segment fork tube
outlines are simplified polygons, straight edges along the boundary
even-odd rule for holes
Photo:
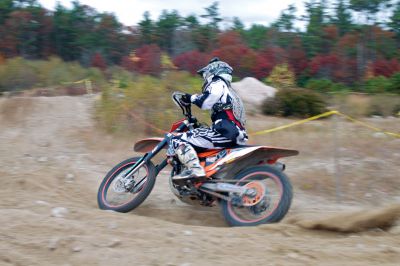
[[[172,133],[167,133],[166,135],[165,133],[165,138],[150,152],[145,154],[134,166],[132,170],[125,176],[130,178],[143,164],[150,160],[163,149],[164,146],[168,144],[173,135]],[[157,169],[157,175],[167,164],[167,160],[165,159],[161,164],[157,166],[156,171]],[[175,132],[179,132],[183,130],[187,125],[186,123],[182,123],[175,131]]]
[[[166,167],[168,163],[168,161],[167,163],[168,159],[164,159],[160,164],[156,166],[156,175],[158,175],[160,171]]]
[[[125,178],[129,178],[142,166],[148,161],[152,159],[158,152],[162,150],[163,146],[167,143],[167,135],[166,138],[157,145],[151,152],[147,153],[141,158],[140,158],[138,162],[136,162],[132,169],[126,174]]]

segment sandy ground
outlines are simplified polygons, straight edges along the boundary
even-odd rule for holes
[[[400,214],[400,205],[395,203],[385,208],[374,208],[359,212],[360,205],[336,204],[331,201],[296,190],[292,208],[282,223],[249,228],[227,228],[217,208],[196,208],[177,201],[169,190],[167,182],[167,172],[162,172],[152,193],[142,206],[130,213],[124,214],[98,210],[96,199],[97,188],[106,172],[118,162],[133,154],[130,142],[98,132],[92,117],[94,97],[80,96],[81,97],[28,98],[0,99],[0,209],[0,265],[243,265],[247,264],[286,265],[400,265],[400,227],[396,224]]]

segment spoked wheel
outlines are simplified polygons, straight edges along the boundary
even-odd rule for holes
[[[139,206],[148,196],[154,186],[156,178],[154,165],[150,162],[144,164],[133,174],[132,178],[126,178],[127,173],[131,171],[140,157],[134,157],[126,160],[117,165],[109,172],[107,174],[100,186],[98,192],[98,204],[100,209],[112,210],[120,212],[128,212]]]
[[[274,167],[268,166],[256,166],[245,170],[233,178],[238,180],[237,185],[241,185],[252,191],[251,195],[238,196],[230,195],[231,201],[221,200],[221,206],[222,214],[230,226],[253,226],[261,224],[279,222],[286,214],[290,207],[292,199],[292,187],[289,180],[285,174]]]

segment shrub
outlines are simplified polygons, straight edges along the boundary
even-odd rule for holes
[[[305,87],[312,90],[322,92],[327,92],[331,91],[332,85],[333,87],[333,83],[331,80],[327,79],[311,79],[306,83]]]
[[[136,54],[138,58],[138,59],[134,64],[134,69],[141,74],[157,76],[162,72],[161,63],[161,50],[157,45],[153,44],[149,45],[146,45],[141,47],[137,49]]]
[[[201,89],[202,79],[198,77],[194,77],[187,72],[179,71],[169,71],[164,73],[161,78],[145,76],[134,77],[126,71],[115,71],[113,81],[108,87],[103,90],[102,99],[97,107],[97,113],[101,123],[108,131],[133,131],[159,135],[160,133],[148,124],[150,124],[160,129],[169,129],[171,122],[181,117],[181,112],[174,104],[171,98],[172,91],[183,91],[189,93],[199,93]],[[192,109],[200,121],[210,116],[205,112],[199,111],[196,107]]]
[[[367,114],[369,116],[384,116],[384,111],[383,111],[381,106],[376,104],[374,104],[370,106]]]
[[[36,70],[32,63],[25,60],[19,57],[5,61],[7,63],[0,65],[0,90],[6,91],[8,90],[12,91],[19,90],[27,88],[31,88],[33,85],[37,83],[39,78]]]
[[[306,88],[316,91],[321,92],[332,92],[347,91],[351,90],[348,87],[341,83],[335,83],[328,79],[309,79],[305,85]]]
[[[400,72],[399,72],[395,74],[390,78],[390,86],[386,89],[390,92],[396,93],[400,94]]]
[[[368,107],[364,115],[371,116],[382,116],[384,117],[394,115],[396,114],[396,105],[398,108],[400,100],[400,96],[394,95],[376,94],[378,95],[373,95],[369,96],[369,100]]]
[[[7,60],[4,64],[0,65],[0,90],[4,91],[9,90],[13,91],[18,90],[29,89],[39,87],[49,87],[53,86],[58,87],[70,87],[74,82],[89,78],[96,87],[101,87],[105,80],[103,75],[99,69],[93,68],[83,68],[80,64],[73,62],[65,62],[55,56],[46,61],[42,60],[32,61],[17,57],[12,59]]]
[[[294,73],[289,68],[287,64],[282,64],[274,67],[270,75],[267,80],[267,83],[279,88],[291,88],[295,87],[296,82]]]
[[[262,110],[264,114],[278,114],[286,117],[290,116],[301,117],[305,117],[314,115],[322,113],[326,111],[326,105],[324,100],[321,95],[315,92],[309,90],[303,89],[285,89],[279,91],[276,95],[274,99],[266,99],[262,106]]]
[[[267,98],[263,101],[262,106],[262,113],[266,115],[277,115],[279,112],[280,108],[279,101],[275,98]]]
[[[391,83],[390,79],[383,76],[379,76],[377,77],[371,78],[366,81],[364,87],[364,91],[370,93],[381,93],[387,91],[389,91],[391,87]]]
[[[392,115],[396,117],[399,117],[400,119],[400,104],[399,104],[395,106],[392,111]]]

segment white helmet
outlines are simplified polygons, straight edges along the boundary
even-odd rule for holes
[[[204,67],[197,71],[197,73],[203,77],[205,82],[206,83],[207,83],[211,82],[213,78],[217,76],[222,78],[223,79],[229,84],[232,80],[232,75],[233,69],[230,65],[225,62],[221,61],[218,57],[214,57],[208,64],[208,65]]]

